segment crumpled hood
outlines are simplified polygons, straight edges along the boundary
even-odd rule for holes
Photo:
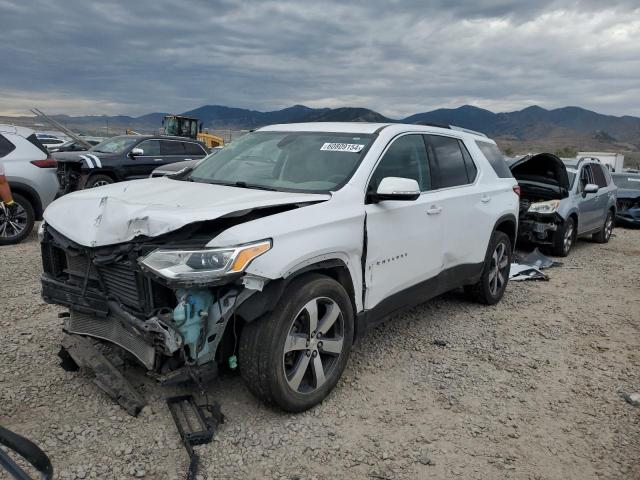
[[[516,180],[533,181],[544,183],[548,181],[552,184],[561,187],[566,193],[571,188],[566,167],[560,158],[553,154],[549,153],[541,153],[533,155],[527,155],[508,164],[511,171]]]
[[[617,198],[620,199],[640,199],[640,190],[630,189],[624,189],[618,188],[617,193]]]
[[[94,247],[123,243],[139,236],[155,237],[178,229],[186,225],[200,221],[211,220],[236,212],[269,206],[324,201],[330,198],[330,194],[311,194],[267,191],[174,180],[165,177],[117,183],[97,188],[79,191],[63,196],[52,203],[44,213],[45,222],[54,229],[71,240],[83,246]]]

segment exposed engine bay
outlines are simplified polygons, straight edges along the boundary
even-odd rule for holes
[[[567,197],[570,186],[565,166],[559,158],[552,154],[546,153],[527,156],[511,164],[510,168],[520,187],[519,235],[521,239],[539,244],[552,244],[554,240],[554,235],[564,220],[556,211],[561,200]]]

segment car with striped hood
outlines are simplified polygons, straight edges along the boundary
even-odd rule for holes
[[[54,153],[54,157],[57,162],[57,174],[60,186],[59,195],[63,195],[76,190],[101,186],[117,182],[148,177],[151,172],[159,166],[186,160],[198,160],[204,158],[208,153],[203,145],[196,141],[187,138],[157,135],[123,135],[110,138],[85,151]]]

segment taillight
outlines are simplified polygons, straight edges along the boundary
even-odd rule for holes
[[[54,158],[49,157],[43,160],[36,160],[29,162],[32,164],[40,168],[56,168],[57,166],[57,162]]]
[[[513,185],[513,191],[516,195],[520,196],[521,194],[521,189],[519,185],[515,185],[514,187]]]

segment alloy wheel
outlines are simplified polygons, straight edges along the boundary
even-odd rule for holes
[[[574,226],[573,222],[570,222],[567,226],[564,236],[563,240],[563,244],[564,252],[568,253],[571,247],[573,242],[574,230]]]
[[[605,240],[607,240],[608,241],[611,236],[613,228],[613,214],[609,213],[606,220],[605,229]]]
[[[498,243],[492,256],[489,271],[489,291],[494,298],[502,288],[508,276],[509,260],[507,249],[504,243]]]
[[[326,297],[317,297],[306,303],[294,318],[286,338],[283,355],[283,366],[286,380],[292,390],[296,392],[305,394],[314,392],[325,384],[328,378],[332,373],[343,350],[344,344],[344,320],[342,311],[335,301]]]
[[[4,203],[0,203],[0,237],[7,239],[17,237],[23,232],[27,225],[27,214],[23,206],[16,202],[17,207],[12,215]]]
[[[108,185],[111,183],[109,182],[104,180],[101,180],[94,182],[91,188],[95,188]]]

